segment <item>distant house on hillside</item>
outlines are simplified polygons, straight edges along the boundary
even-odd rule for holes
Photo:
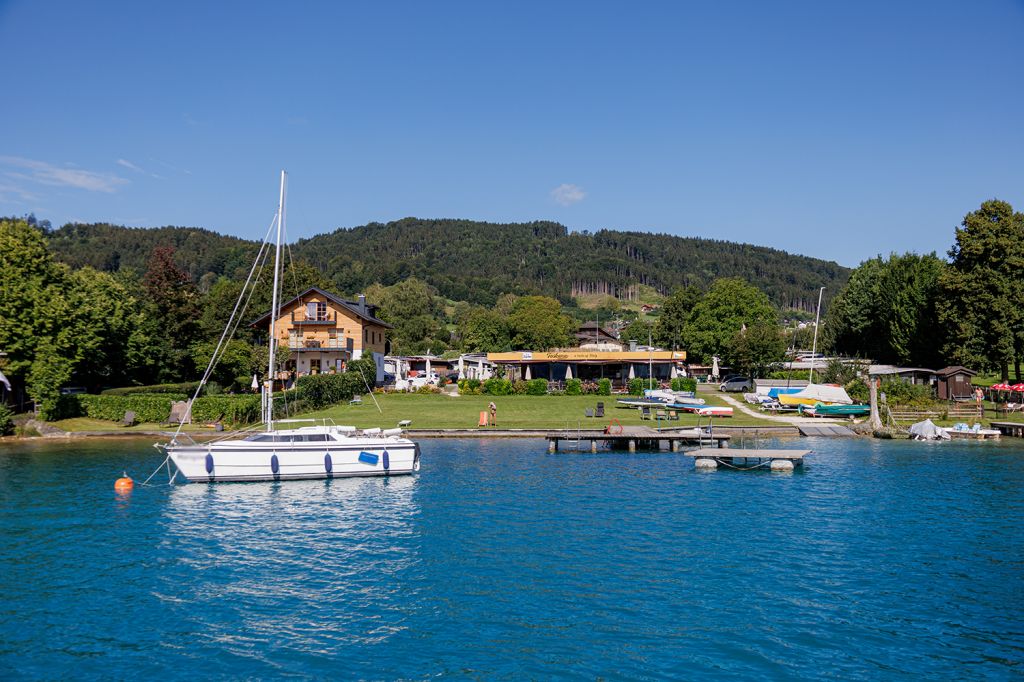
[[[594,321],[588,321],[581,324],[574,335],[577,346],[583,349],[598,350],[621,351],[623,346],[612,331],[600,326],[598,322]]]
[[[383,380],[383,358],[391,348],[385,334],[392,326],[376,317],[377,306],[367,303],[364,296],[360,295],[357,301],[349,301],[316,287],[311,287],[298,296],[282,304],[271,333],[277,341],[280,357],[286,349],[290,352],[284,366],[287,371],[299,375],[341,371],[344,362],[370,355],[378,365],[378,381]],[[270,311],[251,324],[253,328],[270,329]]]

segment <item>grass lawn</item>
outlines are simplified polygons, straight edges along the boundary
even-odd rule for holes
[[[71,432],[106,431],[122,431],[128,433],[139,431],[173,431],[177,427],[164,424],[150,423],[141,423],[128,427],[123,427],[120,422],[109,421],[84,417],[53,421],[51,426]],[[214,430],[197,425],[184,425],[183,431],[213,432]]]
[[[352,425],[361,428],[379,426],[385,428],[395,427],[400,420],[412,420],[411,429],[477,428],[479,413],[486,410],[491,400],[497,405],[497,428],[522,429],[550,429],[570,427],[603,428],[614,418],[624,425],[647,425],[657,427],[657,421],[641,421],[638,409],[617,408],[616,396],[508,396],[466,395],[455,397],[437,394],[393,394],[374,394],[383,413],[379,412],[370,396],[364,396],[362,405],[338,405],[316,412],[298,415],[302,418],[329,418],[340,424]],[[724,426],[776,425],[769,421],[754,418],[735,410],[735,417],[716,419],[714,423]],[[662,422],[662,426],[693,426],[699,419],[692,414],[680,413],[679,421]],[[584,418],[584,409],[595,407],[600,400],[605,404],[605,418]],[[726,405],[718,396],[702,395],[710,405]],[[701,420],[705,425],[709,419],[705,417]]]

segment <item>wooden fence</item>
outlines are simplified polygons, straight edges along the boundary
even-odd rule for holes
[[[892,422],[909,421],[917,422],[925,419],[940,420],[973,419],[980,419],[984,417],[983,407],[975,403],[952,403],[948,405],[926,410],[917,409],[905,406],[894,405],[888,406],[887,413]]]

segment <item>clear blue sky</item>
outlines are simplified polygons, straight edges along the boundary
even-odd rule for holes
[[[1024,1],[707,3],[487,2],[290,3],[0,1],[1,82],[6,102],[0,110],[0,215],[33,213],[54,223],[103,221],[136,226],[189,225],[247,237],[261,237],[275,209],[278,169],[290,171],[290,238],[408,216],[469,218],[496,221],[556,220],[574,229],[634,229],[751,242],[835,260],[846,265],[892,250],[945,251],[962,216],[990,197],[1003,198],[1024,211]]]

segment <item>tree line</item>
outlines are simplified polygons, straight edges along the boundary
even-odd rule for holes
[[[832,303],[824,329],[826,343],[838,352],[892,364],[934,368],[957,363],[979,371],[998,372],[1004,381],[1009,379],[1011,366],[1016,381],[1021,381],[1021,364],[1024,359],[1024,217],[1005,201],[992,199],[966,215],[957,229],[946,260],[935,254],[898,254],[867,260],[852,272],[848,282]]]

